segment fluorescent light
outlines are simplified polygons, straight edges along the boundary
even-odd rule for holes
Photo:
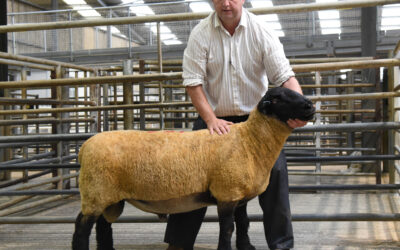
[[[74,10],[76,10],[81,16],[86,17],[100,17],[101,15],[101,14],[89,6],[72,6]]]
[[[391,5],[386,5],[382,7],[381,27],[381,30],[391,30],[400,29],[400,14],[399,16],[400,10],[400,4],[393,4]]]
[[[190,3],[189,6],[191,8],[192,12],[211,12],[212,10],[212,9],[209,3],[205,2],[192,2],[194,3]]]
[[[154,15],[155,13],[154,12],[149,6],[145,5],[144,1],[140,0],[133,3],[132,4],[132,0],[121,0],[122,4],[128,4],[133,5],[128,9],[137,16],[138,16]]]
[[[257,8],[269,7],[273,7],[273,4],[271,0],[253,0],[251,1],[252,7]]]
[[[162,21],[160,24],[160,33],[161,41],[166,45],[178,44],[182,44],[182,42],[176,38],[176,36],[167,26],[166,27]],[[157,34],[157,27],[156,25],[152,25],[150,29],[154,34]]]
[[[268,14],[266,15],[258,15],[258,18],[262,20],[263,21],[267,22],[267,25],[273,29],[277,35],[281,37],[285,35],[283,31],[277,14]],[[253,8],[273,7],[273,5],[272,1],[268,0],[252,0],[251,3]]]
[[[66,4],[71,5],[87,5],[87,3],[83,0],[63,0]]]
[[[165,40],[162,42],[166,45],[178,45],[183,43],[179,40],[175,39],[173,40]]]
[[[318,11],[318,16],[320,21],[321,33],[324,34],[340,34],[341,32],[341,28],[340,15],[338,10],[325,10],[323,11]],[[316,0],[316,3],[320,3],[337,2],[337,0]]]

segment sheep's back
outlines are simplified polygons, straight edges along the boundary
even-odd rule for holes
[[[104,132],[89,139],[82,147],[80,154],[81,169],[80,178],[81,193],[90,193],[95,189],[115,193],[115,199],[125,199],[130,198],[142,200],[163,200],[180,197],[190,194],[203,192],[208,190],[210,169],[218,168],[221,156],[219,145],[222,137],[217,135],[211,136],[207,130],[191,132],[148,132],[128,130],[122,131]],[[223,139],[228,140],[229,135]]]

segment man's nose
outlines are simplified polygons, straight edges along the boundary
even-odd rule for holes
[[[222,4],[225,8],[226,7],[230,5],[230,0],[222,0]]]

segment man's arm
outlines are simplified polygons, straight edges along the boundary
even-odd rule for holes
[[[215,114],[207,100],[205,94],[203,90],[202,85],[197,85],[195,86],[186,86],[186,90],[191,99],[194,106],[203,120],[205,121],[210,132],[210,134],[214,134],[214,130],[219,135],[228,133],[230,131],[229,126],[234,123],[217,118]]]
[[[290,77],[287,81],[282,84],[282,87],[290,89],[295,91],[303,95],[303,93],[300,85],[295,77]],[[292,128],[302,127],[306,125],[307,123],[308,122],[297,119],[294,120],[290,119],[289,119],[287,122],[288,125]]]

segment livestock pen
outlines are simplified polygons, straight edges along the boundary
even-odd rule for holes
[[[169,23],[175,28],[193,26],[198,19],[205,17],[205,13],[170,14],[171,8],[179,8],[177,4],[149,4],[153,9],[166,8],[166,13],[143,16],[130,16],[128,7],[99,8],[98,12],[107,18],[74,20],[74,11],[26,12],[30,15],[45,16],[43,23],[24,18],[23,13],[9,13],[8,24],[0,26],[0,33],[8,32],[9,52],[0,52],[0,64],[8,65],[9,77],[1,80],[0,141],[1,159],[0,170],[0,249],[70,249],[74,221],[80,207],[77,154],[83,142],[95,134],[103,131],[129,129],[151,130],[190,130],[197,115],[181,83],[182,59],[173,52],[183,50],[179,46],[171,48],[162,43],[162,24]],[[306,37],[307,47],[295,47],[288,38],[289,59],[305,94],[315,103],[317,114],[313,123],[294,131],[285,146],[289,167],[290,196],[295,237],[295,249],[400,249],[399,146],[399,127],[400,50],[399,31],[385,31],[378,41],[378,57],[355,49],[359,44],[350,39],[348,47],[344,46],[353,31],[342,33],[337,41],[328,35],[311,41],[312,35]],[[157,217],[127,206],[122,216],[114,225],[116,249],[166,249],[163,241],[165,226]],[[367,8],[389,6],[400,1],[375,0],[371,1],[344,1],[326,4],[310,3],[292,4],[296,1],[285,1],[285,5],[252,9],[255,14],[279,14],[280,18],[290,20],[290,13],[298,13],[296,17],[308,20],[307,32],[314,34],[313,21],[318,11],[341,9],[342,17]],[[196,242],[196,249],[216,249],[218,228],[215,208],[210,208]],[[257,249],[266,249],[261,211],[256,200],[251,200],[248,210],[251,220],[250,237]],[[98,41],[95,48],[78,47],[75,41],[89,31],[94,33]],[[118,28],[133,37],[127,41],[123,36],[95,28],[102,25]],[[138,33],[148,23],[156,30],[149,40],[142,41]],[[114,61],[111,54],[125,54]],[[27,46],[30,37],[39,38]],[[150,43],[141,50],[140,43]],[[95,238],[93,234],[91,244],[95,247]],[[29,78],[32,74],[39,75],[36,79]],[[323,46],[324,55],[317,52]],[[107,42],[100,44],[102,35]],[[365,24],[358,27],[360,34]]]

